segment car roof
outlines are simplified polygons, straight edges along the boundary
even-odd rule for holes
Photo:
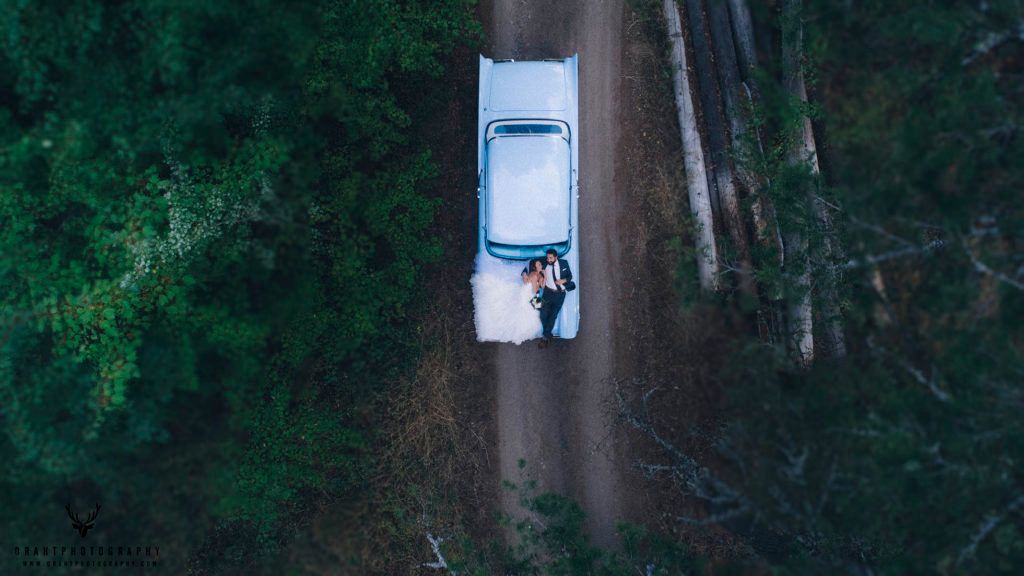
[[[496,111],[516,111],[565,110],[567,105],[565,67],[561,61],[533,61],[529,62],[499,62],[494,64],[491,79],[489,102],[489,109]]]
[[[513,245],[535,245],[565,242],[569,236],[570,195],[569,191],[570,149],[568,143],[559,136],[510,136],[494,138],[487,145],[487,239],[492,242]]]

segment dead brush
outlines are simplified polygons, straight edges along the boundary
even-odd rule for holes
[[[419,338],[421,354],[415,373],[394,384],[381,409],[383,415],[375,445],[377,463],[374,475],[367,481],[374,488],[364,499],[336,503],[313,524],[314,536],[334,561],[319,558],[305,567],[313,573],[337,573],[332,571],[317,572],[348,558],[360,558],[363,564],[353,568],[353,574],[420,574],[420,563],[430,559],[431,549],[425,533],[458,534],[464,518],[455,498],[456,486],[476,458],[466,446],[467,441],[476,441],[459,422],[455,387],[459,379],[457,360],[462,352],[452,316],[446,313],[453,305],[448,296],[440,296],[435,306],[422,317]],[[352,531],[345,526],[362,526],[363,530]],[[339,540],[338,534],[354,534]]]
[[[444,535],[445,546],[456,545],[463,534],[469,504],[462,502],[467,487],[484,476],[486,445],[476,423],[460,411],[461,389],[475,381],[469,357],[473,331],[465,329],[466,319],[457,314],[459,299],[468,296],[458,290],[436,290],[437,298],[422,318],[420,334],[421,354],[415,374],[397,384],[387,399],[378,443],[379,465],[374,480],[377,517],[367,523],[369,553],[362,557],[371,559],[370,571],[374,573],[419,573],[420,564],[431,559],[431,546],[426,534]]]
[[[450,318],[439,311],[430,314],[423,327],[420,342],[423,352],[415,375],[409,382],[403,382],[388,403],[383,443],[385,447],[382,458],[389,471],[404,476],[429,463],[430,472],[444,478],[452,478],[456,467],[454,449],[458,443],[457,407],[453,389],[457,378],[453,361],[455,352]]]

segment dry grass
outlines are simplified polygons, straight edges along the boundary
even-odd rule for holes
[[[422,322],[421,343],[423,353],[414,377],[400,384],[387,402],[386,419],[379,443],[380,459],[379,475],[374,480],[378,501],[384,504],[390,519],[377,518],[369,525],[372,548],[368,557],[376,560],[372,566],[374,572],[391,574],[419,572],[418,564],[434,560],[426,536],[427,532],[450,539],[463,536],[467,525],[472,523],[472,503],[473,485],[485,482],[488,462],[485,423],[466,408],[473,398],[462,396],[470,391],[475,380],[475,363],[469,357],[473,330],[466,330],[465,319],[451,313],[460,307],[449,291],[443,296]]]
[[[431,470],[444,477],[453,477],[456,465],[452,448],[456,446],[459,432],[453,386],[458,377],[452,360],[456,352],[454,344],[450,317],[434,312],[428,319],[421,345],[426,351],[419,364],[415,378],[411,382],[403,384],[390,401],[387,413],[388,426],[384,435],[382,460],[389,465],[389,472],[404,476],[419,472],[419,462],[430,462]]]

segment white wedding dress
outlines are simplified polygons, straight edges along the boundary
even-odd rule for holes
[[[522,262],[511,265],[496,263],[491,259],[478,259],[477,268],[471,279],[475,309],[474,318],[478,341],[489,341],[508,342],[519,344],[530,339],[539,338],[542,334],[542,327],[538,311],[529,303],[534,294],[532,286],[523,283],[521,278]]]

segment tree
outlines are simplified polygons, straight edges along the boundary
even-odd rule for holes
[[[1020,429],[1021,313],[1024,279],[1020,255],[1022,178],[1020,125],[1020,6],[1015,3],[906,2],[839,3],[810,1],[759,5],[752,25],[743,24],[745,10],[730,3],[742,71],[759,61],[752,131],[765,135],[753,165],[783,233],[784,269],[755,252],[758,281],[786,289],[796,358],[751,338],[738,340],[715,373],[725,398],[719,427],[691,430],[698,441],[675,432],[680,425],[646,406],[675,383],[645,382],[641,396],[622,403],[622,418],[661,451],[662,459],[637,463],[653,478],[663,479],[706,512],[679,518],[691,526],[722,525],[741,537],[768,567],[791,573],[1016,573],[1024,563]],[[738,32],[754,29],[775,41],[758,43]],[[720,8],[711,14],[711,33],[725,28]],[[683,448],[697,443],[710,448],[713,458]],[[768,46],[757,59],[745,46]]]
[[[473,40],[476,28],[467,2],[277,3],[262,1],[197,2],[8,2],[2,9],[0,56],[0,287],[2,435],[0,452],[21,471],[4,479],[9,533],[51,535],[34,510],[60,504],[63,496],[121,500],[126,506],[104,505],[97,535],[153,534],[174,542],[179,558],[220,545],[224,531],[250,522],[238,537],[266,543],[288,532],[280,527],[301,520],[311,501],[359,490],[370,460],[364,444],[374,425],[368,407],[402,365],[388,354],[407,345],[407,313],[417,300],[417,274],[442,251],[429,232],[436,204],[426,191],[435,171],[424,143],[411,137],[411,111],[443,71],[444,56],[458,43]],[[135,504],[158,493],[146,508]]]

